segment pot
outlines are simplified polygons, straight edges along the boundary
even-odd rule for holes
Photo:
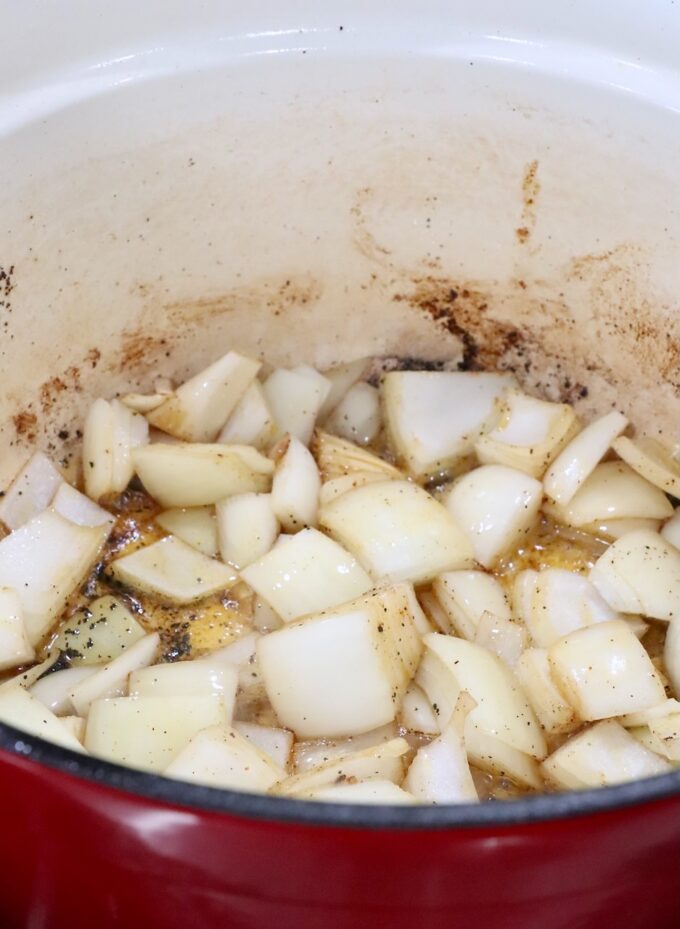
[[[78,428],[91,397],[149,387],[157,375],[187,376],[233,346],[280,364],[304,360],[321,366],[366,354],[514,370],[526,387],[575,404],[585,417],[617,405],[638,425],[676,434],[680,407],[680,278],[678,8],[665,0],[636,5],[477,1],[391,3],[389,10],[354,2],[225,4],[120,0],[115,6],[74,0],[55,5],[3,3],[12,34],[0,62],[0,132],[3,170],[0,266],[3,373],[0,480],[3,485],[36,444],[78,476]],[[0,794],[4,799],[0,924],[7,929],[237,927],[483,926],[487,929],[565,929],[616,926],[670,928],[680,924],[680,772],[607,789],[474,806],[405,809],[309,804],[181,784],[80,756],[0,725]]]

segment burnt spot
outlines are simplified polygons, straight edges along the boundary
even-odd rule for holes
[[[17,436],[30,441],[35,441],[37,434],[37,427],[38,423],[36,414],[27,409],[16,413],[12,418],[12,420]]]

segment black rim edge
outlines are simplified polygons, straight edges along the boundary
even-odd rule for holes
[[[509,826],[534,823],[606,812],[680,795],[680,769],[663,775],[610,787],[533,796],[523,799],[473,804],[430,806],[396,806],[322,803],[232,791],[178,781],[77,753],[0,722],[0,748],[38,765],[43,765],[112,789],[180,807],[233,815],[242,818],[294,824],[370,829],[429,829]]]

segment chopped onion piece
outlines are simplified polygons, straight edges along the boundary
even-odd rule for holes
[[[305,445],[309,444],[317,417],[324,401],[330,392],[331,384],[320,375],[314,379],[307,374],[285,369],[277,369],[269,375],[263,386],[264,395],[272,414],[275,425],[274,440],[288,433]]]
[[[273,793],[284,796],[294,796],[350,778],[362,780],[377,778],[394,781],[401,780],[403,773],[402,756],[409,751],[409,744],[402,738],[397,738],[388,742],[334,759],[300,774],[291,775],[274,786]]]
[[[306,741],[296,741],[293,748],[292,765],[294,773],[298,774],[310,770],[328,762],[391,741],[399,735],[396,724],[392,722],[373,730],[353,736],[341,739],[325,739]]]
[[[300,799],[322,802],[331,802],[345,804],[375,804],[398,805],[413,804],[417,801],[412,795],[392,782],[384,779],[372,778],[368,780],[351,783],[334,784],[318,788],[301,795]]]
[[[86,719],[75,715],[61,716],[59,720],[66,729],[71,734],[83,745],[85,736],[86,724]]]
[[[680,713],[680,701],[676,699],[672,698],[664,700],[660,703],[648,709],[642,711],[624,715],[618,721],[626,728],[646,726],[652,721],[667,716],[674,715]]]
[[[423,638],[426,649],[415,680],[424,690],[432,704],[442,729],[446,727],[452,716],[460,691],[467,691],[477,704],[467,718],[465,726],[466,741],[472,729],[477,729],[539,759],[546,756],[546,744],[535,715],[512,673],[499,658],[480,646],[462,639],[431,632]]]
[[[60,651],[66,652],[72,665],[95,665],[110,661],[145,636],[145,631],[133,615],[121,601],[111,596],[107,595],[96,599],[67,618],[59,627],[56,634],[49,642],[47,654],[52,655]]]
[[[446,509],[424,490],[414,483],[395,480],[369,484],[343,494],[320,511],[319,518],[321,525],[351,551],[375,579],[391,582],[409,580],[415,583],[423,583],[434,578],[441,572],[471,566],[472,560],[471,546]]]
[[[680,552],[659,535],[647,530],[638,530],[621,537],[604,552],[590,571],[590,579],[604,599],[615,609],[628,613],[638,613],[651,618],[669,621],[675,617],[680,617]]]
[[[548,657],[552,675],[558,687],[583,720],[598,720],[648,709],[664,700],[664,688],[647,652],[627,624],[619,620],[589,626],[573,632],[550,647]]]
[[[508,778],[520,786],[535,790],[544,789],[539,766],[533,757],[500,739],[478,728],[468,728],[465,733],[465,741],[468,757],[473,765],[483,771],[502,777]]]
[[[408,605],[412,602],[412,592],[407,585],[396,585],[359,598],[351,603],[288,625],[260,639],[257,646],[258,657],[268,696],[281,723],[302,738],[327,737],[356,734],[373,729],[394,719],[404,692],[415,672],[423,646]]]
[[[574,435],[578,428],[576,416],[572,407],[565,404],[551,403],[528,396],[515,389],[509,389],[497,401],[501,419],[491,431],[482,436],[475,445],[476,456],[482,464],[501,464],[518,469],[536,478],[540,478],[549,464],[564,446]]]
[[[268,494],[249,493],[234,496],[217,504],[216,508],[220,555],[223,561],[241,569],[264,556],[272,547],[279,533],[279,524],[272,507],[272,497]]]
[[[653,438],[644,437],[634,440],[624,436],[619,436],[613,443],[612,447],[620,457],[635,471],[662,491],[676,498],[680,498],[680,463],[662,443]]]
[[[138,449],[133,454],[136,472],[149,494],[163,507],[190,507],[213,504],[230,496],[250,491],[265,492],[270,489],[274,464],[250,446],[228,446],[216,444],[157,443]]]
[[[50,509],[27,522],[0,541],[0,587],[9,587],[15,590],[20,602],[28,640],[34,647],[64,608],[73,591],[82,583],[95,561],[110,531],[110,525],[94,527],[77,525]]]
[[[663,756],[674,762],[680,762],[680,713],[675,713],[653,719],[648,724],[651,735],[658,740],[658,744],[662,747],[662,752]]]
[[[494,411],[494,402],[504,389],[514,384],[514,378],[508,375],[488,373],[451,372],[395,371],[384,375],[381,387],[387,429],[394,448],[413,476],[422,477],[456,469],[473,451],[475,443]]]
[[[79,740],[69,730],[44,704],[23,687],[11,687],[0,690],[0,721],[15,728],[71,750],[82,753],[83,747]]]
[[[227,727],[226,710],[223,702],[212,697],[166,697],[122,697],[96,700],[91,706],[86,727],[85,746],[92,754],[114,762],[145,770],[162,772],[196,734],[212,726]]]
[[[238,681],[238,676],[236,668],[208,655],[204,660],[192,660],[148,666],[132,671],[129,676],[128,689],[129,696],[134,697],[156,696],[160,697],[205,696],[212,696],[222,700],[226,709],[227,721],[231,723]]]
[[[132,455],[134,450],[148,443],[148,422],[116,399],[108,402],[100,398],[95,401],[90,408],[84,424],[82,445],[84,486],[88,496],[96,500],[107,494],[121,492],[126,488],[134,473]]]
[[[664,645],[664,664],[666,672],[673,686],[674,692],[680,696],[680,615],[669,622]]]
[[[22,612],[21,602],[15,591],[9,588],[0,588],[0,670],[11,668],[33,661],[35,657],[35,651],[28,639]]]
[[[618,723],[611,719],[590,727],[570,739],[544,761],[542,767],[544,775],[558,788],[569,789],[579,789],[609,785],[656,775],[670,770],[669,763],[642,745]]]
[[[276,429],[272,415],[266,400],[262,386],[258,381],[253,381],[248,387],[229,417],[218,437],[218,442],[242,445],[251,445],[260,450],[266,449],[274,440]]]
[[[474,641],[494,654],[504,662],[509,668],[514,668],[527,643],[527,632],[525,627],[517,622],[499,617],[486,610],[481,616],[478,623]]]
[[[261,364],[233,351],[227,354],[185,382],[162,404],[147,415],[148,420],[153,426],[178,438],[190,442],[213,442],[232,411],[250,384],[255,380]]]
[[[234,729],[219,725],[197,732],[179,754],[173,759],[164,772],[166,776],[219,788],[252,792],[265,792],[286,773],[251,741]]]
[[[77,666],[49,673],[43,676],[31,686],[29,692],[58,717],[73,713],[74,709],[70,695],[75,686],[94,674],[99,669],[95,667]]]
[[[232,727],[256,747],[279,768],[285,771],[287,767],[293,744],[293,733],[285,729],[264,726],[252,723],[240,722],[235,722]]]
[[[311,447],[324,481],[351,475],[372,473],[384,480],[388,478],[399,479],[405,477],[396,467],[369,451],[344,438],[316,429]]]
[[[515,670],[521,685],[543,729],[551,735],[567,732],[575,728],[579,723],[575,711],[566,701],[554,681],[551,674],[547,650],[542,648],[530,648],[523,652],[518,661]]]
[[[411,682],[404,696],[399,715],[400,724],[406,729],[427,734],[439,734],[440,728],[431,705],[423,690],[415,683]]]
[[[320,477],[314,458],[306,447],[295,437],[291,436],[285,452],[277,464],[272,484],[271,505],[276,516],[284,529],[289,532],[295,532],[302,528],[316,524],[320,486]]]
[[[596,535],[601,538],[614,541],[630,532],[641,529],[645,529],[654,532],[659,531],[661,524],[660,520],[640,518],[631,518],[627,519],[601,520],[586,524],[579,528],[583,531]],[[544,506],[544,512],[548,512]]]
[[[361,358],[353,361],[335,366],[323,372],[323,376],[331,383],[330,390],[319,412],[319,418],[322,422],[335,408],[354,384],[361,379],[367,367],[369,358]]]
[[[597,623],[620,619],[620,615],[610,607],[587,578],[573,572],[557,568],[546,568],[540,572],[528,571],[520,572],[515,578],[513,596],[518,617],[524,621],[535,644],[545,649],[574,630]]]
[[[680,549],[680,507],[674,513],[674,514],[663,526],[660,533],[663,538],[677,549]]]
[[[256,632],[263,634],[279,629],[282,625],[282,621],[274,609],[262,597],[254,597],[252,623]]]
[[[368,484],[383,481],[384,476],[376,472],[354,472],[326,481],[321,487],[319,498],[319,505],[322,507],[330,503],[338,497],[349,491]]]
[[[371,579],[350,553],[316,529],[307,528],[291,537],[284,537],[263,557],[243,570],[240,575],[257,593],[269,603],[280,617],[286,622],[305,615],[340,605],[365,593],[373,586]]]
[[[367,383],[359,382],[350,389],[325,422],[325,428],[360,445],[368,445],[376,438],[380,430],[381,424],[380,399],[378,390]]]
[[[589,424],[564,448],[550,466],[544,479],[544,490],[548,497],[564,506],[573,498],[579,488],[604,456],[616,438],[621,434],[628,424],[628,420],[620,412],[612,411]]]
[[[468,762],[463,738],[454,725],[450,723],[439,737],[419,748],[408,770],[404,783],[405,789],[422,802],[427,802],[436,804],[445,803],[478,802],[479,798],[473,781]]]
[[[211,506],[202,506],[187,508],[178,508],[165,510],[156,517],[157,524],[167,531],[203,554],[213,558],[218,552],[218,533],[215,512]]]
[[[238,682],[240,687],[245,688],[260,682],[260,678],[257,661],[256,647],[259,636],[255,633],[248,633],[241,636],[227,646],[212,652],[199,660],[212,661],[217,661],[236,668],[238,675]]]
[[[63,482],[55,494],[52,504],[52,510],[71,522],[80,526],[91,527],[106,527],[111,530],[116,520],[107,510],[100,507],[67,483]]]
[[[448,616],[439,601],[432,588],[427,588],[419,591],[418,596],[418,601],[420,605],[427,622],[428,627],[423,633],[434,631],[440,631],[446,633],[452,632],[451,624]]]
[[[158,650],[160,639],[158,633],[151,633],[128,648],[114,659],[84,679],[76,682],[69,693],[70,700],[77,714],[85,717],[93,701],[106,697],[122,696],[127,688],[128,676],[133,672],[145,667],[153,662]]]
[[[476,560],[488,569],[503,554],[518,543],[532,528],[537,518],[542,498],[542,488],[540,483],[523,472],[500,465],[484,465],[469,472],[457,480],[446,497],[446,506],[456,522],[469,538]]]
[[[148,394],[142,394],[134,392],[127,393],[120,398],[121,403],[134,412],[144,415],[151,412],[159,407],[168,397],[172,390],[165,392],[158,391]]]
[[[559,521],[578,528],[594,522],[636,518],[661,520],[673,514],[673,509],[664,493],[621,461],[609,461],[597,465],[569,502],[563,505],[554,504],[549,510]]]
[[[114,561],[111,565],[110,572],[117,581],[143,591],[153,594],[170,603],[189,603],[232,587],[237,578],[233,568],[206,556],[177,538],[168,536],[148,546],[139,549]]]
[[[62,476],[46,455],[41,452],[35,452],[17,474],[0,500],[0,520],[12,531],[39,514],[49,506],[58,488],[63,482]]]
[[[0,694],[5,690],[17,687],[28,689],[45,673],[54,665],[54,657],[50,657],[45,660],[3,681],[0,685]]]
[[[507,597],[501,585],[494,577],[481,571],[457,571],[444,573],[434,580],[433,590],[448,620],[447,627],[441,630],[445,632],[452,632],[466,639],[474,640],[479,620],[484,612],[488,611],[503,620],[511,620],[510,608]]]

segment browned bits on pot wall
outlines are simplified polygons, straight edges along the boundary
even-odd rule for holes
[[[29,441],[35,440],[37,433],[37,416],[32,412],[28,410],[24,410],[15,414],[12,419],[17,435]]]
[[[521,225],[514,231],[520,244],[525,244],[529,239],[535,227],[537,200],[540,190],[540,184],[537,177],[539,161],[534,159],[525,166],[522,183],[522,200]]]

